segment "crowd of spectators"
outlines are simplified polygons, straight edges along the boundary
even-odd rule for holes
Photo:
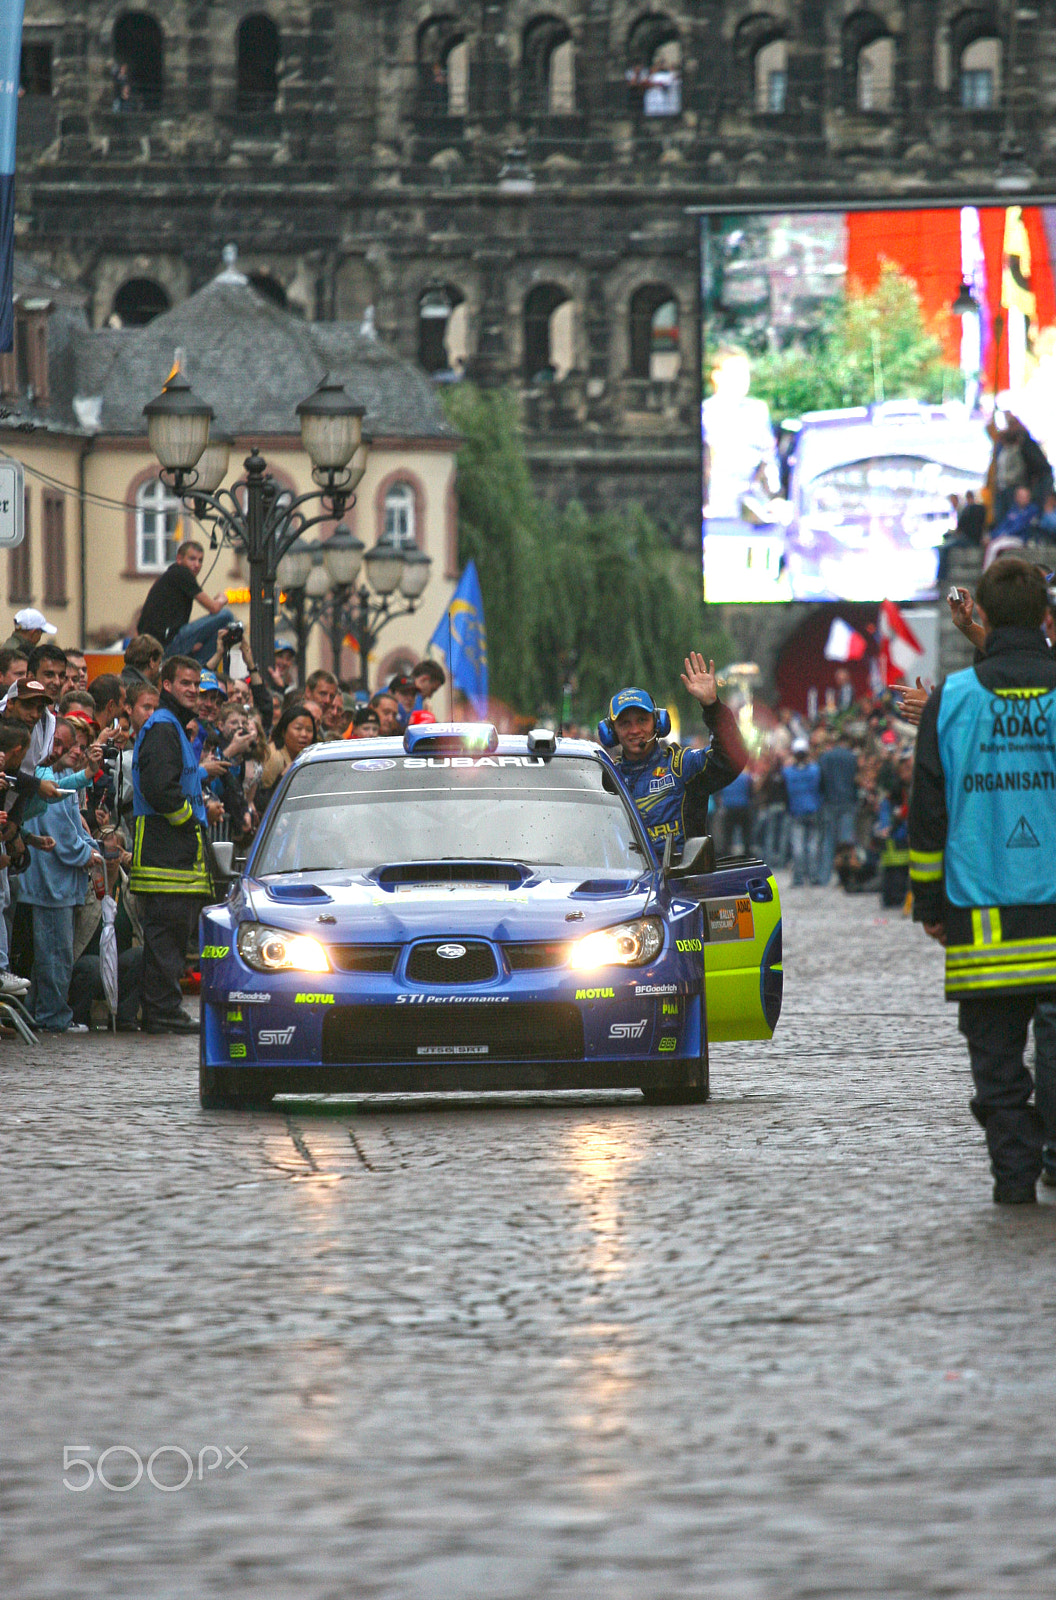
[[[144,958],[143,908],[129,884],[134,834],[133,753],[138,735],[166,699],[163,660],[193,660],[198,675],[197,698],[186,732],[199,766],[210,843],[225,839],[248,849],[279,778],[293,759],[311,743],[398,733],[411,721],[435,721],[427,703],[447,679],[436,661],[423,660],[367,697],[343,690],[334,674],[320,669],[298,684],[296,645],[280,637],[272,663],[262,675],[231,614],[215,603],[189,643],[211,652],[205,660],[173,654],[189,644],[185,613],[179,607],[161,630],[169,642],[142,631],[127,641],[120,672],[99,672],[90,683],[84,651],[59,646],[56,627],[34,608],[19,611],[0,658],[0,1001],[19,1001],[40,1030],[82,1032],[106,1015],[100,947],[104,898],[115,903],[119,1000],[112,1020],[120,1030],[140,1027]],[[195,598],[184,574],[194,566],[185,555],[163,577]]]
[[[954,550],[982,550],[984,569],[1001,556],[1016,553],[1027,543],[1056,541],[1056,487],[1052,467],[1044,451],[1019,418],[1009,412],[998,412],[988,428],[993,446],[985,483],[978,495],[972,490],[950,497],[952,525],[940,551],[939,576],[943,582],[948,574],[950,552]]]
[[[885,906],[902,906],[908,889],[908,813],[915,731],[896,691],[854,700],[845,672],[836,700],[813,718],[782,708],[773,727],[758,730],[758,751],[735,782],[713,799],[712,825],[718,854],[756,853],[775,868],[792,866],[792,884],[823,886],[835,881],[850,893],[877,893]]]

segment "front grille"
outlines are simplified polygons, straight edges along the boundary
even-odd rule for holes
[[[400,945],[328,945],[327,951],[333,965],[337,970],[355,973],[392,973],[400,950]]]
[[[497,977],[497,965],[493,951],[487,943],[451,938],[416,944],[411,950],[405,975],[409,981],[433,984],[467,984],[485,982]],[[439,955],[437,950],[461,948],[465,954],[453,958]]]
[[[580,1009],[572,1003],[504,1003],[491,999],[481,1002],[336,1007],[323,1018],[322,1060],[324,1064],[353,1064],[376,1061],[442,1063],[513,1059],[581,1060],[585,1054]],[[458,1047],[472,1047],[462,1056]]]
[[[547,942],[531,942],[503,945],[503,952],[511,971],[532,970],[563,967],[567,964],[569,953],[569,942],[549,941]]]

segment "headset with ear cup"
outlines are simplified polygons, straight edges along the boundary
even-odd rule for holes
[[[610,707],[610,716],[603,719],[598,725],[597,732],[598,742],[604,748],[612,750],[619,742]],[[655,737],[664,739],[672,732],[672,726],[669,711],[665,708],[652,707],[655,720]],[[646,709],[643,705],[640,709]]]

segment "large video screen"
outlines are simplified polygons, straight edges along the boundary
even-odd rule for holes
[[[1012,207],[706,215],[701,220],[703,569],[705,599],[720,601],[935,599],[942,541],[1020,529],[1028,500],[1039,513],[1053,483],[1044,463],[1056,460],[1056,208]]]

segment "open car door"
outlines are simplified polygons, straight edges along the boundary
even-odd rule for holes
[[[781,907],[778,886],[768,865],[755,857],[720,857],[711,873],[679,878],[677,891],[701,902],[704,912],[704,951],[708,1043],[771,1038],[780,1015],[783,988]]]

